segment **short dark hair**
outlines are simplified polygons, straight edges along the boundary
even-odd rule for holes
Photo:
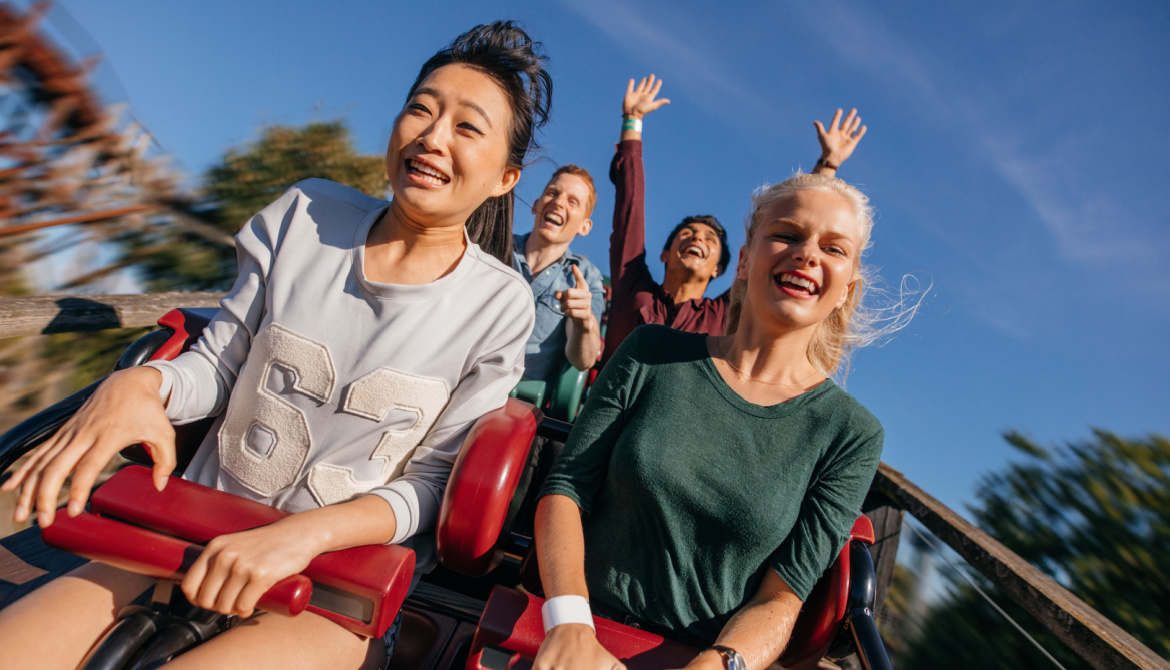
[[[694,215],[685,217],[671,232],[666,241],[662,251],[669,250],[678,232],[688,225],[694,223],[702,224],[711,228],[716,232],[721,246],[719,262],[717,268],[717,274],[723,274],[729,265],[731,257],[726,231],[716,218],[711,215]]]
[[[524,30],[512,21],[496,21],[488,24],[477,26],[455,38],[449,45],[432,56],[422,67],[407,96],[408,101],[426,77],[441,67],[452,64],[461,64],[480,71],[492,78],[504,91],[511,107],[512,121],[509,133],[509,166],[523,169],[528,152],[540,149],[534,133],[549,120],[553,81],[544,66],[548,59],[540,43],[532,40]],[[512,220],[514,205],[514,191],[501,196],[490,197],[475,210],[465,224],[469,238],[485,251],[510,266],[512,250]]]

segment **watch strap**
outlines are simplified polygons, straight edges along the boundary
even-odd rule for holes
[[[717,651],[723,659],[724,666],[726,670],[747,670],[746,662],[741,655],[735,649],[721,645],[712,645],[709,649]]]

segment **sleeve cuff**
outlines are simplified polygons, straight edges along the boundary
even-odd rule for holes
[[[413,535],[417,525],[410,504],[400,492],[390,488],[380,488],[370,492],[385,500],[390,506],[394,515],[396,527],[394,536],[385,544],[399,544]]]
[[[153,361],[142,364],[145,367],[150,367],[159,371],[162,377],[162,379],[159,390],[159,397],[167,411],[168,418],[173,418],[170,413],[168,404],[174,385],[174,374],[171,364],[166,361]]]
[[[816,581],[815,579],[810,582],[805,576],[797,574],[792,571],[787,569],[787,566],[773,564],[769,567],[791,588],[794,593],[802,602],[806,601],[811,593]]]
[[[551,495],[562,495],[572,500],[581,510],[584,515],[589,515],[591,506],[583,501],[577,489],[571,485],[560,482],[546,483],[539,492],[538,499]]]

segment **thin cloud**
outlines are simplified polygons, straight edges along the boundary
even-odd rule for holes
[[[810,28],[818,31],[826,42],[843,60],[866,70],[889,85],[904,91],[919,114],[931,121],[944,120],[950,126],[966,127],[975,141],[970,147],[973,154],[981,156],[1028,205],[1055,240],[1061,259],[1072,262],[1109,258],[1122,250],[1125,243],[1117,235],[1113,243],[1103,242],[1100,233],[1135,220],[1131,212],[1101,193],[1078,189],[1079,181],[1069,170],[1070,162],[1054,148],[1021,150],[1024,143],[1013,138],[1028,136],[1021,130],[1013,132],[1009,120],[984,118],[978,112],[981,106],[960,91],[946,89],[924,59],[896,36],[877,15],[860,5],[834,0],[827,0],[814,6],[801,6],[798,10]],[[1143,255],[1151,258],[1163,252],[1148,246]]]
[[[723,66],[719,61],[717,50],[696,48],[693,44],[710,44],[710,42],[697,40],[693,43],[666,32],[657,26],[655,22],[642,15],[629,4],[610,0],[592,0],[588,2],[561,1],[562,7],[584,19],[607,35],[614,43],[648,63],[653,70],[665,79],[670,78],[668,85],[674,90],[683,90],[699,105],[712,114],[724,115],[729,102],[743,109],[762,110],[764,106],[759,98],[735,82],[734,71]]]

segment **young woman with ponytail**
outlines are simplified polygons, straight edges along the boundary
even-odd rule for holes
[[[315,614],[252,616],[258,597],[279,580],[301,571],[317,554],[355,546],[382,543],[412,543],[423,571],[434,551],[428,532],[435,522],[443,489],[465,434],[477,417],[502,406],[522,372],[524,347],[534,321],[532,292],[510,265],[512,193],[537,130],[548,118],[552,86],[539,45],[511,22],[498,22],[469,30],[425,63],[395,119],[385,161],[394,199],[389,203],[326,180],[305,180],[247,222],[237,237],[240,276],[196,346],[175,360],[114,373],[57,435],[35,451],[3,488],[22,488],[14,517],[21,522],[35,510],[40,526],[50,526],[56,514],[78,515],[100,470],[124,445],[145,443],[155,462],[155,485],[162,490],[175,463],[173,424],[220,416],[185,473],[186,478],[295,513],[274,524],[213,539],[192,566],[180,586],[192,604],[247,619],[170,663],[167,668],[374,668],[383,666],[398,632],[395,624],[383,640],[364,639]],[[150,586],[150,579],[91,562],[0,611],[0,643],[6,668],[74,668],[122,608]],[[56,511],[58,493],[71,475],[67,509]]]

